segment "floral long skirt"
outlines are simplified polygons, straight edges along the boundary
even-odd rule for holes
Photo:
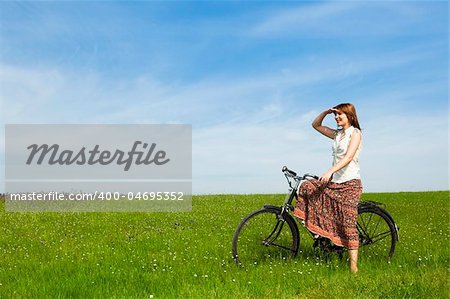
[[[298,191],[299,199],[294,210],[294,215],[305,221],[306,228],[313,233],[330,239],[335,245],[345,247],[349,249],[358,249],[358,234],[356,226],[357,216],[357,207],[362,191],[362,185],[360,179],[355,179],[342,183],[337,183],[331,182],[327,183],[323,183],[317,180],[309,180],[302,183]]]

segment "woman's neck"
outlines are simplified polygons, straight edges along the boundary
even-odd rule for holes
[[[345,130],[351,127],[351,124],[349,123],[343,126],[342,127],[343,130]]]

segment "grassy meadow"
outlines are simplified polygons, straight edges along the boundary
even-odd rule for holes
[[[391,193],[363,194],[362,199],[383,202],[400,227],[400,239],[391,263],[361,258],[358,275],[350,275],[346,261],[333,256],[327,259],[311,248],[312,241],[301,227],[301,253],[293,260],[275,260],[243,269],[237,267],[231,257],[231,240],[236,227],[245,215],[267,203],[281,205],[285,195],[223,195],[193,196],[193,212],[175,213],[5,213],[3,199],[0,204],[0,298],[335,298],[450,298],[450,204],[448,191],[438,192]]]

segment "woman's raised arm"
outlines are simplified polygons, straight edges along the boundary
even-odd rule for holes
[[[337,110],[335,109],[329,109],[324,111],[317,116],[312,123],[313,128],[315,129],[322,134],[331,139],[334,139],[336,132],[337,131],[326,126],[323,126],[322,123],[323,119],[329,114],[333,113]]]

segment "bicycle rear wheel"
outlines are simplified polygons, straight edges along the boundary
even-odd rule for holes
[[[277,209],[263,208],[263,209],[252,212],[243,219],[236,230],[233,238],[232,249],[232,253],[236,263],[242,266],[254,265],[272,258],[285,260],[296,256],[299,246],[299,235],[298,228],[293,218],[287,213],[281,215],[281,209]]]
[[[362,259],[380,259],[389,261],[394,253],[397,240],[398,240],[398,234],[395,225],[387,213],[382,208],[375,206],[368,206],[358,209],[357,227],[359,235],[360,255]]]

